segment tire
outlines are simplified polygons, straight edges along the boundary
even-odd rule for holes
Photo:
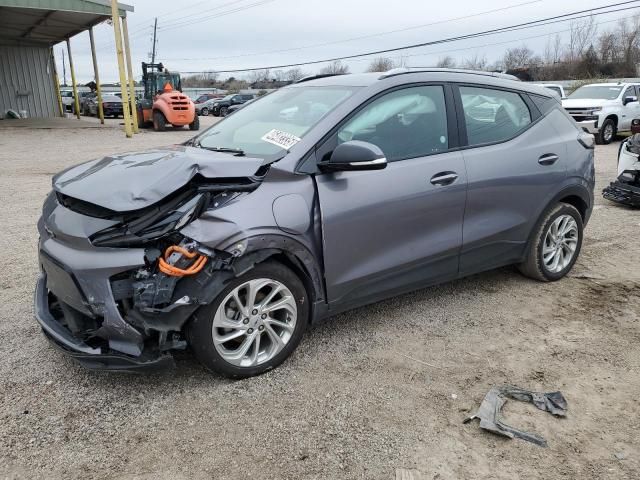
[[[532,238],[528,246],[527,256],[524,262],[518,265],[519,272],[528,277],[542,282],[556,281],[564,277],[572,268],[580,254],[583,238],[583,221],[579,212],[574,206],[563,203],[559,203],[546,213],[541,221],[537,224]],[[554,243],[552,227],[559,224],[561,234],[563,225],[567,228],[572,227],[563,235],[558,235],[558,241]],[[563,259],[554,266],[556,258]],[[571,251],[571,258],[566,258]],[[563,220],[567,220],[567,224],[563,224]]]
[[[153,115],[153,122],[154,130],[157,131],[165,131],[166,129],[166,119],[164,115],[161,111],[157,110],[154,110]]]
[[[220,116],[222,117],[226,117],[228,112],[228,107],[224,106],[220,108]]]
[[[201,109],[200,114],[203,116],[208,116],[209,114],[209,109],[206,107],[205,107]]]
[[[290,355],[300,342],[309,322],[309,304],[306,291],[300,279],[289,269],[280,263],[268,261],[257,265],[254,269],[231,281],[212,303],[201,307],[194,315],[187,328],[187,336],[189,344],[198,360],[209,370],[230,378],[241,379],[261,374],[278,366]],[[247,301],[248,287],[253,280],[252,284],[256,289],[256,300],[243,315],[232,297],[235,291],[241,303]],[[269,305],[281,304],[281,308],[277,308],[268,314],[262,312],[260,303],[266,299]],[[272,286],[279,285],[284,288],[278,291],[274,300],[268,300],[268,296],[272,293]],[[234,333],[240,333],[234,338],[223,342],[223,337]],[[229,328],[219,327],[221,321],[231,326]],[[244,349],[244,354],[240,357],[237,351]],[[274,324],[276,320],[287,329]],[[274,334],[281,342],[272,340]],[[254,348],[257,337],[259,348]],[[264,315],[269,319],[262,323]],[[234,320],[230,319],[229,314],[235,316]],[[236,359],[230,358],[235,353]]]
[[[193,131],[195,131],[199,130],[200,125],[199,122],[199,118],[196,114],[193,121],[193,122],[189,124],[189,129]]]
[[[597,144],[601,145],[605,145],[611,143],[615,139],[617,132],[616,124],[612,119],[608,118],[603,123],[599,131],[595,137]]]

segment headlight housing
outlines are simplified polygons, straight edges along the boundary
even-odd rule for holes
[[[602,110],[602,107],[595,107],[590,109],[589,109],[592,115],[595,114],[596,114]]]

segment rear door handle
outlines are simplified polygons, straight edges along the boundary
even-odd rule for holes
[[[447,172],[442,172],[438,173],[431,177],[430,183],[434,185],[444,186],[452,184],[458,177],[458,173],[449,171]]]
[[[539,157],[538,162],[539,164],[544,165],[551,165],[555,163],[559,158],[559,156],[555,154],[551,153],[547,154],[544,154]]]

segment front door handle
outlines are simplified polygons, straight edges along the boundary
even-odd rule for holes
[[[541,165],[545,165],[545,166],[554,164],[559,158],[559,156],[555,154],[551,153],[547,154],[545,154],[540,156],[537,162]]]
[[[430,183],[434,185],[444,186],[452,184],[458,177],[458,173],[449,171],[447,172],[442,172],[438,173],[431,177]]]

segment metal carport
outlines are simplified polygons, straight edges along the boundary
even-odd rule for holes
[[[105,0],[0,0],[0,115],[10,109],[18,111],[23,110],[31,117],[43,117],[62,116],[63,112],[52,46],[65,40],[67,45],[76,105],[75,111],[79,119],[78,97],[69,38],[89,29],[94,63],[94,76],[99,87],[98,65],[96,61],[92,27],[109,19],[113,22],[123,95],[123,106],[125,110],[125,129],[129,137],[133,128],[138,129],[134,118],[128,118],[127,85],[133,86],[133,76],[131,71],[126,20],[126,14],[133,11],[134,7]],[[124,53],[128,56],[129,71],[128,80],[124,64]]]

